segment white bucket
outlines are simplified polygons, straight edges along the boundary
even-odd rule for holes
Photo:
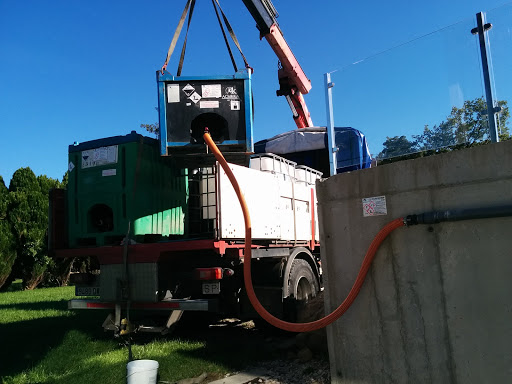
[[[158,361],[152,360],[135,360],[127,363],[127,384],[156,384],[159,365]]]

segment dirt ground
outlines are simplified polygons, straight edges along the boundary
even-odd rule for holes
[[[186,314],[179,322],[171,337],[205,342],[209,357],[224,355],[230,356],[231,361],[226,362],[229,367],[233,367],[233,374],[247,370],[254,370],[265,373],[266,380],[258,382],[272,384],[293,384],[298,383],[325,384],[330,383],[330,375],[325,330],[299,334],[282,331],[267,324],[263,320],[255,321],[244,321],[229,318],[205,320],[203,315]],[[299,318],[301,322],[312,321],[323,316],[323,298],[320,294],[314,301],[308,305],[308,311],[303,312]],[[201,383],[207,383],[220,378],[214,375],[209,375],[205,378],[201,379]],[[221,349],[223,353],[217,353]],[[245,358],[241,359],[242,353]]]

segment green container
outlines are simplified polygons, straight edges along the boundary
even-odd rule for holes
[[[161,157],[158,141],[150,138],[144,137],[133,131],[130,135],[106,138],[69,146],[69,176],[67,197],[69,240],[70,248],[89,246],[115,245],[120,243],[126,235],[130,223],[130,237],[138,242],[153,242],[175,237],[181,237],[186,233],[185,224],[185,214],[188,202],[188,183],[186,170],[176,167],[169,157]]]

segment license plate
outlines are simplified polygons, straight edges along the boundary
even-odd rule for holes
[[[100,295],[100,291],[99,287],[83,287],[75,286],[75,296],[98,296]]]
[[[220,282],[215,282],[213,283],[202,283],[202,293],[205,294],[219,294],[220,292]]]

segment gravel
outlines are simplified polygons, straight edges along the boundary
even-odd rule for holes
[[[265,352],[271,360],[254,362],[252,366],[248,366],[237,372],[232,372],[221,379],[210,377],[200,381],[200,384],[211,383],[213,379],[215,383],[246,384],[330,384],[330,368],[327,353],[327,342],[325,330],[298,334],[284,333],[268,327],[257,328],[252,320],[245,322],[232,318],[225,318],[209,325],[208,330],[205,334],[210,338],[215,337],[214,344],[218,338],[225,339],[234,339],[241,340],[245,346],[250,345],[257,349],[265,347]],[[199,378],[192,378],[178,384],[197,384]]]
[[[263,362],[255,366],[248,370],[262,373],[261,378],[257,378],[246,383],[249,384],[255,384],[259,383],[264,384],[330,384],[330,369],[328,361],[321,359],[314,359],[305,363],[295,360],[279,360]]]

